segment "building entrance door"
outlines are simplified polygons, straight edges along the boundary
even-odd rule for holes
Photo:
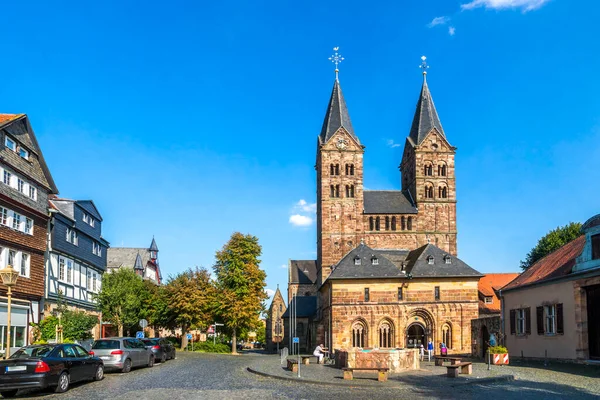
[[[589,344],[589,355],[591,359],[600,359],[600,285],[586,287],[587,307],[588,334]]]
[[[484,325],[482,328],[481,346],[482,352],[482,356],[485,360],[486,358],[487,349],[489,345],[490,335],[488,331],[487,326]]]
[[[419,348],[421,345],[426,346],[425,330],[422,325],[417,323],[413,323],[408,327],[406,336],[407,340],[406,348]]]

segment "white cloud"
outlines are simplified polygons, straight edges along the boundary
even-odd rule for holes
[[[481,7],[484,7],[488,9],[494,9],[499,10],[513,8],[520,8],[525,12],[535,10],[540,8],[551,0],[474,0],[461,6],[461,10],[469,10]]]
[[[288,265],[287,264],[283,264],[279,267],[282,269],[287,269],[288,267]]]
[[[267,288],[265,291],[266,293],[269,297],[269,298],[273,296],[275,293],[275,291],[271,289]]]
[[[450,21],[450,17],[444,16],[440,16],[442,17],[436,17],[426,26],[430,28],[440,25],[444,25]]]
[[[451,26],[450,26],[448,30],[448,32],[450,36],[454,36],[455,34],[455,27]]]
[[[401,145],[402,144],[395,143],[394,140],[390,139],[388,140],[387,141],[387,146],[391,147],[392,148],[400,147]]]
[[[312,213],[316,213],[316,203],[308,204],[304,199],[300,199],[297,204],[296,202],[295,209],[299,211],[308,213],[308,212]]]
[[[312,218],[298,214],[293,214],[295,215],[290,216],[289,221],[292,225],[297,226],[304,227],[309,226],[312,224],[313,220]]]

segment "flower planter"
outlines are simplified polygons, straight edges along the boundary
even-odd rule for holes
[[[496,354],[492,353],[491,356],[491,360],[492,364],[497,365],[508,365],[509,363],[509,355],[506,353],[500,354]]]

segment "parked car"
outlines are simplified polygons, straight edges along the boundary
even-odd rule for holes
[[[153,353],[146,348],[145,344],[138,339],[127,337],[113,337],[111,338],[105,338],[94,341],[91,353],[99,357],[104,363],[105,369],[118,369],[127,374],[132,368],[142,366],[152,367],[155,361]]]
[[[0,393],[4,398],[15,396],[19,389],[34,388],[44,389],[50,387],[55,387],[55,392],[65,392],[71,383],[84,380],[102,380],[104,376],[104,366],[102,360],[89,353],[82,347],[76,344],[46,344],[26,346],[19,349],[7,360],[0,361]]]
[[[167,360],[174,359],[176,354],[176,349],[171,343],[164,339],[160,338],[149,338],[145,339],[140,339],[150,351],[151,350],[154,355],[155,359],[162,363]]]

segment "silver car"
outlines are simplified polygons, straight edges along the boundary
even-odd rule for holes
[[[105,338],[94,341],[90,354],[97,356],[103,360],[105,369],[118,369],[125,373],[129,372],[133,367],[146,366],[151,368],[154,364],[154,356],[151,350],[147,349],[143,342],[135,338],[126,337],[122,338],[118,337],[113,337],[109,338]]]

